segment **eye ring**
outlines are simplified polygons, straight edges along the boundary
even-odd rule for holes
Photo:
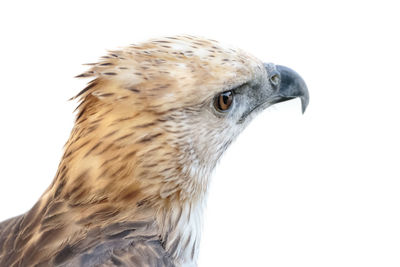
[[[215,97],[214,102],[214,106],[217,111],[222,112],[226,112],[231,108],[233,101],[233,93],[230,89],[230,91],[226,91],[219,94]]]

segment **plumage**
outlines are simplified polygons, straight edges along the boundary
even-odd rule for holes
[[[91,79],[88,85],[75,97],[79,102],[76,120],[53,182],[30,211],[0,224],[0,266],[196,266],[201,230],[203,208],[205,204],[210,175],[221,155],[256,113],[273,104],[301,96],[304,110],[308,103],[308,92],[303,80],[295,72],[273,64],[265,64],[242,50],[224,47],[215,41],[191,36],[177,36],[156,39],[110,52],[79,77]],[[227,111],[218,110],[214,105],[216,97],[230,90],[232,98]]]

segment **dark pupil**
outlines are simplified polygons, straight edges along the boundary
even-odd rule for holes
[[[229,100],[229,96],[226,92],[225,94],[223,94],[222,98],[223,96],[223,102],[226,106],[227,105]]]
[[[228,109],[231,103],[231,92],[225,92],[220,95],[220,107],[223,111],[224,110]]]

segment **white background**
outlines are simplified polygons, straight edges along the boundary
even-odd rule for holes
[[[2,1],[0,5],[0,73],[1,77],[0,112],[0,220],[22,213],[29,209],[52,181],[65,143],[72,127],[74,103],[66,100],[85,86],[85,81],[72,78],[86,68],[80,64],[96,61],[108,49],[113,49],[153,37],[184,33],[208,37],[245,49],[265,61],[289,66],[301,74],[307,83],[310,91],[310,105],[305,115],[301,115],[299,101],[285,102],[267,110],[255,120],[230,148],[217,168],[209,196],[199,266],[400,266],[400,67],[400,18],[396,1],[205,1],[195,1]]]

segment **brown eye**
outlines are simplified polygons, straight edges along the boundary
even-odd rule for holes
[[[226,111],[231,107],[233,100],[233,95],[232,91],[226,91],[216,96],[215,103],[214,102],[215,107],[217,110],[222,112]]]

